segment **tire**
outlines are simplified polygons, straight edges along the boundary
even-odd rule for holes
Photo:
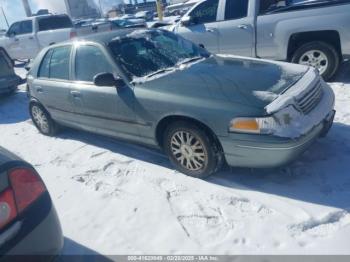
[[[178,121],[169,125],[166,129],[163,140],[163,145],[165,153],[169,156],[171,163],[175,166],[177,170],[189,176],[199,178],[205,178],[215,173],[220,167],[222,158],[217,145],[214,140],[204,131],[196,125],[185,121]],[[191,161],[187,162],[189,158]],[[196,153],[196,156],[192,155]]]
[[[34,102],[35,103],[30,103],[29,110],[31,118],[34,124],[39,131],[41,133],[47,136],[53,136],[56,134],[57,130],[57,126],[55,122],[53,121],[51,117],[47,111],[43,106],[38,103]]]
[[[291,62],[299,64],[310,65],[308,66],[313,66],[319,69],[321,76],[327,81],[331,79],[336,73],[339,67],[340,63],[340,57],[338,53],[335,48],[331,45],[324,42],[316,41],[314,42],[310,42],[303,45],[297,49],[294,53],[292,57]],[[313,56],[315,60],[311,61]]]

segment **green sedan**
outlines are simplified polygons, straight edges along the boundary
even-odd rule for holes
[[[54,135],[59,126],[67,126],[155,147],[159,147],[169,156],[170,160],[179,171],[190,176],[202,178],[217,172],[223,164],[242,167],[259,168],[275,167],[287,164],[298,157],[320,136],[325,136],[332,124],[334,116],[334,95],[331,89],[322,79],[316,70],[305,66],[240,57],[211,54],[206,50],[179,36],[167,31],[143,29],[141,30],[122,30],[112,33],[102,34],[50,46],[42,51],[33,63],[28,76],[28,81],[30,96],[30,112],[33,122],[40,132],[46,135]]]

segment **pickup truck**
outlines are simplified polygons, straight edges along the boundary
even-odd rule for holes
[[[113,29],[109,22],[104,24],[100,23],[95,23],[84,27],[74,26],[69,16],[64,14],[60,15],[51,15],[43,15],[30,17],[24,20],[13,23],[3,37],[0,37],[0,47],[4,48],[10,56],[12,60],[30,59],[35,58],[41,49],[50,45],[68,40],[77,36],[82,36]]]
[[[215,53],[223,53],[292,62],[316,67],[324,78],[329,81],[335,74],[342,60],[350,57],[350,0],[313,0],[309,1],[291,0],[206,0],[199,2],[188,11],[172,29],[175,32]]]
[[[4,48],[13,60],[18,59],[33,59],[41,49],[52,44],[67,40],[77,35],[77,33],[73,26],[71,19],[66,15],[43,15],[41,16],[33,16],[21,21],[16,22],[11,25],[5,36],[0,37],[0,47]]]

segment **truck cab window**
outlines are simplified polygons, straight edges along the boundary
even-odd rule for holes
[[[229,20],[243,18],[247,16],[248,10],[248,4],[249,0],[226,0],[225,13],[225,20]]]
[[[190,14],[191,17],[196,24],[201,24],[206,23],[215,22],[217,17],[218,4],[218,0],[209,0],[200,4],[195,8],[194,8]]]
[[[13,24],[12,25],[9,29],[8,31],[8,35],[11,36],[18,35],[20,32],[20,22],[17,22]]]
[[[29,34],[33,32],[33,22],[30,20],[26,21],[21,22],[20,33],[21,34]]]
[[[39,19],[38,22],[39,27],[39,31],[44,31],[60,29],[69,28],[73,27],[73,25],[71,19],[67,16],[53,16],[51,17],[44,17]]]

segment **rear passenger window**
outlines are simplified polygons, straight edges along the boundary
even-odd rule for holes
[[[200,24],[214,22],[216,21],[218,6],[218,0],[208,0],[204,2],[203,2],[193,9],[190,15],[195,22],[196,24]]]
[[[50,68],[50,62],[52,54],[52,50],[49,50],[44,57],[40,66],[38,77],[45,78],[49,78]]]
[[[243,18],[247,16],[248,8],[248,1],[250,0],[226,0],[225,13],[225,20],[231,20],[236,19]]]
[[[101,49],[95,46],[84,45],[77,48],[75,69],[76,73],[76,80],[80,81],[93,82],[93,77],[100,73],[112,73],[112,69],[110,64],[107,60],[104,54]]]
[[[66,46],[62,47],[54,48],[50,63],[50,78],[68,80],[69,78],[69,71],[70,59],[71,47],[70,46]]]

